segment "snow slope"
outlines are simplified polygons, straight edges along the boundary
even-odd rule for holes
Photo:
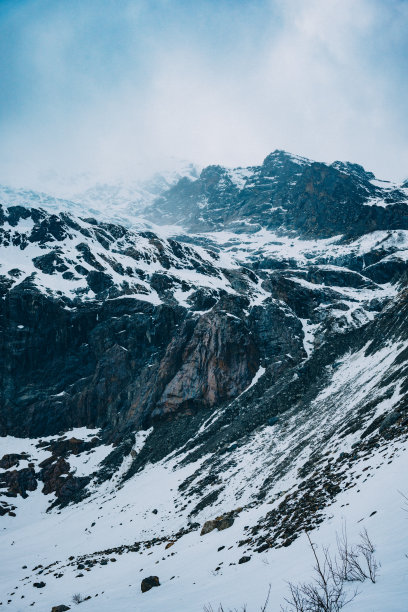
[[[305,413],[294,407],[275,424],[258,427],[240,446],[223,455],[205,453],[197,460],[189,460],[189,451],[181,449],[156,464],[148,464],[128,480],[121,480],[132,460],[126,457],[114,476],[104,484],[90,484],[90,496],[80,504],[45,512],[49,500],[37,490],[19,504],[17,516],[2,518],[1,550],[7,551],[7,562],[0,567],[1,600],[8,610],[47,609],[62,603],[70,605],[75,592],[92,598],[81,604],[83,610],[123,610],[201,612],[204,605],[238,607],[248,603],[248,610],[259,610],[271,585],[269,610],[279,610],[288,592],[287,581],[309,580],[312,574],[313,556],[302,529],[290,546],[275,546],[256,553],[256,540],[247,537],[253,526],[260,525],[256,536],[270,537],[275,527],[266,519],[288,496],[302,494],[302,480],[298,472],[318,453],[318,470],[326,472],[328,464],[343,472],[340,492],[325,501],[310,536],[320,552],[325,545],[335,549],[336,537],[346,527],[350,542],[357,542],[361,530],[365,527],[376,547],[375,556],[381,564],[377,582],[357,583],[359,594],[347,609],[365,612],[404,612],[408,579],[405,498],[400,494],[407,491],[405,475],[408,467],[408,433],[405,427],[388,437],[379,437],[376,429],[363,440],[359,434],[382,415],[390,414],[400,403],[407,341],[390,342],[374,349],[369,343],[354,352],[346,352],[335,368],[329,367],[327,381]],[[214,485],[194,487],[195,481],[205,482],[206,469],[217,476],[221,493],[216,502],[191,516],[192,509]],[[229,528],[200,536],[201,525],[207,520],[235,509],[235,523]],[[40,460],[35,440],[6,439],[7,451],[26,450]],[[377,399],[384,396],[364,418],[358,430],[346,429],[370,398]],[[141,594],[140,579],[149,575],[159,575],[161,586]],[[140,453],[153,430],[135,435],[134,454]],[[198,432],[196,444],[199,449],[206,429],[218,427],[216,418]],[[75,457],[76,469],[85,469],[88,456],[80,457]],[[78,430],[68,435],[92,437],[96,431]],[[266,479],[270,478],[266,497],[258,496]],[[93,467],[110,449],[99,448]],[[261,375],[246,392],[252,393],[262,381]],[[37,590],[32,583],[43,581],[46,586]],[[250,556],[248,563],[237,563],[244,556]],[[348,467],[343,462],[342,455],[348,455]]]

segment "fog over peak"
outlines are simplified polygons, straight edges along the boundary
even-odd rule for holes
[[[408,175],[407,83],[406,78],[408,4],[402,1],[334,0],[236,2],[132,1],[95,0],[64,2],[39,1],[3,2],[0,8],[1,55],[0,66],[2,85],[0,96],[0,182],[24,185],[51,184],[53,176],[65,182],[85,174],[109,181],[138,179],[185,159],[202,167],[213,162],[233,166],[261,163],[266,154],[277,148],[327,162],[342,159],[360,163],[380,177],[401,180]]]

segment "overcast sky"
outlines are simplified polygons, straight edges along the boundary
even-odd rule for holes
[[[275,147],[322,161],[348,160],[360,163],[381,177],[399,180],[408,177],[408,0],[48,0],[0,0],[0,181],[25,184],[53,169],[64,176],[91,171],[110,179],[118,175],[137,176],[141,166],[158,170],[171,156],[203,164],[222,163],[231,166],[257,164]]]

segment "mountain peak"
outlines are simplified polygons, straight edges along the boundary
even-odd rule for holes
[[[261,166],[268,166],[272,163],[285,163],[289,162],[300,165],[309,165],[313,162],[308,158],[293,154],[284,150],[279,149],[275,149],[273,152],[266,156]]]

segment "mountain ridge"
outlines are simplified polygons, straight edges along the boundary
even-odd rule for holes
[[[230,585],[251,581],[258,586],[248,601],[257,607],[273,563],[273,603],[282,602],[284,581],[293,579],[293,570],[305,572],[306,530],[333,543],[346,515],[353,536],[359,532],[360,507],[364,506],[363,520],[380,542],[378,554],[385,560],[378,585],[363,585],[362,610],[383,609],[387,588],[402,589],[404,558],[397,535],[389,526],[398,491],[380,497],[377,489],[406,465],[404,452],[408,446],[408,386],[407,319],[408,211],[406,187],[382,185],[359,165],[340,162],[328,166],[275,150],[257,167],[230,170],[210,165],[192,180],[183,177],[144,209],[147,220],[132,228],[88,215],[84,205],[61,211],[34,206],[23,192],[17,205],[0,199],[0,449],[0,510],[2,550],[11,556],[0,575],[9,610],[20,610],[20,596],[48,606],[71,602],[78,579],[91,598],[83,602],[84,610],[124,609],[135,602],[146,612],[160,609],[199,612],[207,602],[239,604]],[[161,586],[143,594],[133,568],[160,577]],[[396,516],[395,525],[401,530],[404,516]],[[393,544],[392,552],[385,546],[386,535]],[[398,586],[391,573],[397,566]]]

